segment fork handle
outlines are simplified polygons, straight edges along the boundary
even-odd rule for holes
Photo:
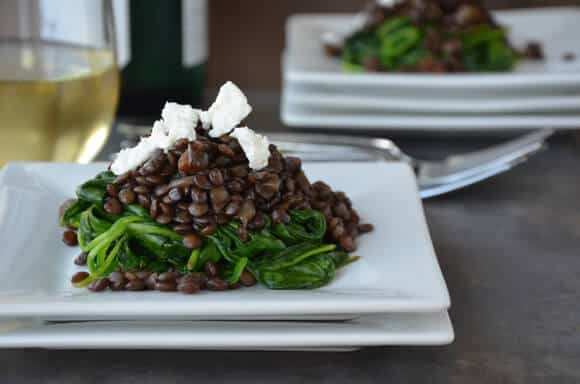
[[[545,129],[527,134],[521,137],[493,147],[462,155],[451,156],[441,163],[431,163],[421,168],[419,176],[435,184],[444,183],[451,183],[466,177],[470,177],[490,168],[511,162],[537,151],[543,147],[545,140],[555,132],[551,129]]]

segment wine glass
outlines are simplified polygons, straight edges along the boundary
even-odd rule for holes
[[[64,161],[89,162],[98,154],[108,137],[114,117],[119,97],[119,72],[116,59],[114,22],[112,0],[1,0],[0,5],[0,167],[9,161]]]

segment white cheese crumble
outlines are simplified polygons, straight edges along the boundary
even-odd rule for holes
[[[321,39],[324,44],[328,46],[335,47],[341,47],[344,45],[345,35],[347,34],[340,34],[336,32],[325,32],[321,35]]]
[[[194,141],[196,137],[195,128],[199,120],[199,112],[188,105],[182,105],[175,103],[167,102],[162,111],[162,119],[155,122],[152,129],[149,137],[143,137],[135,147],[124,149],[120,151],[111,166],[111,171],[118,175],[125,173],[136,168],[146,161],[156,149],[162,149],[166,150],[175,144],[176,141],[183,138]]]
[[[237,139],[245,154],[249,162],[249,166],[254,170],[260,170],[268,165],[268,160],[270,155],[268,138],[255,132],[247,127],[238,127],[229,135]]]
[[[383,7],[390,8],[400,3],[403,0],[376,0],[376,3]]]
[[[135,147],[131,148],[122,149],[117,155],[111,166],[111,170],[114,174],[119,175],[134,169],[136,168],[148,159],[157,147],[157,143],[150,137],[143,137]]]
[[[186,138],[193,141],[196,137],[195,128],[199,120],[199,113],[200,111],[193,108],[189,105],[181,105],[177,103],[167,102],[164,107],[161,114],[164,124],[166,127],[166,133],[174,142],[182,138]]]
[[[203,124],[206,129],[211,125],[211,129],[208,134],[212,137],[219,137],[228,133],[233,129],[252,112],[252,107],[249,105],[246,97],[240,89],[232,82],[228,80],[220,89],[217,97],[215,101],[210,107],[207,112],[201,114],[201,119]]]
[[[200,110],[199,114],[199,118],[202,124],[202,127],[206,130],[210,129],[211,125],[211,116],[209,112],[207,111]]]
[[[229,133],[244,119],[248,116],[252,109],[242,91],[232,82],[228,80],[221,88],[215,101],[207,111],[192,108],[190,105],[182,105],[167,101],[161,113],[162,119],[155,122],[152,128],[150,136],[141,138],[140,142],[134,147],[121,150],[116,157],[111,166],[111,171],[117,175],[133,170],[145,162],[156,149],[168,150],[179,140],[184,138],[193,141],[196,137],[195,129],[199,121],[205,129],[211,129],[208,134],[212,137],[219,137]],[[231,136],[237,138],[248,159],[252,169],[258,170],[267,166],[269,155],[269,143],[267,138],[254,132],[246,127],[235,129]]]

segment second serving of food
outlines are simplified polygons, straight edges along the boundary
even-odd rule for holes
[[[512,46],[508,39],[507,30],[496,22],[491,13],[478,0],[377,0],[359,15],[351,32],[343,36],[330,32],[322,36],[327,53],[340,58],[344,70],[351,72],[375,71],[396,72],[425,72],[436,73],[459,72],[508,71],[512,69],[520,58],[539,59],[543,57],[541,45],[536,42],[530,42],[519,50]]]
[[[337,270],[358,259],[348,254],[356,249],[355,242],[359,234],[373,230],[371,224],[364,224],[347,196],[321,181],[311,183],[303,172],[300,158],[284,156],[263,136],[240,124],[252,110],[245,96],[232,82],[222,85],[216,100],[207,111],[168,102],[162,112],[162,119],[156,121],[149,137],[143,137],[136,147],[122,150],[107,170],[77,187],[76,198],[62,204],[60,216],[61,224],[67,227],[62,237],[66,244],[80,247],[81,252],[74,262],[87,268],[71,277],[74,287],[88,287],[91,291],[118,290],[140,290],[178,291],[190,294],[204,289],[225,290],[259,283],[271,289],[307,289],[320,287],[332,281]]]

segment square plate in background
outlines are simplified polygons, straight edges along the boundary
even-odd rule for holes
[[[251,288],[222,292],[203,292],[194,296],[153,291],[137,292],[104,292],[96,294],[84,289],[75,289],[70,284],[70,278],[78,268],[72,262],[80,250],[63,245],[57,218],[58,207],[62,201],[73,196],[76,186],[105,169],[105,164],[14,163],[5,166],[0,174],[0,241],[4,245],[0,252],[0,318],[32,317],[47,320],[92,320],[96,319],[167,320],[265,318],[279,319],[300,317],[327,318],[353,318],[363,314],[393,312],[431,312],[447,309],[450,304],[449,295],[432,246],[413,172],[406,164],[398,163],[304,163],[305,171],[312,181],[322,179],[337,190],[346,191],[364,222],[374,223],[375,231],[360,238],[357,253],[362,258],[338,273],[336,278],[330,285],[314,290],[276,291],[257,286]]]
[[[466,90],[482,93],[494,94],[499,90],[518,93],[536,92],[555,93],[577,90],[580,85],[580,46],[577,42],[577,38],[580,34],[580,7],[556,7],[519,10],[498,11],[494,13],[499,23],[506,26],[509,30],[510,39],[516,47],[522,47],[530,40],[539,41],[543,46],[546,58],[542,61],[522,60],[513,72],[480,74],[422,74],[376,73],[353,74],[342,72],[339,60],[327,56],[322,47],[321,34],[331,31],[343,31],[351,25],[354,16],[350,14],[326,14],[296,15],[288,19],[286,30],[286,47],[287,55],[284,67],[284,78],[290,82],[320,84],[327,88],[353,87],[397,90],[398,89],[416,89],[427,90],[435,94],[442,92],[464,94]],[[573,61],[563,61],[562,55],[569,52],[575,54],[577,59]]]
[[[360,90],[355,93],[349,93],[342,90],[331,90],[326,91],[315,85],[284,81],[283,97],[289,105],[304,108],[316,108],[321,111],[358,113],[427,114],[451,116],[458,115],[515,115],[552,113],[567,114],[580,114],[580,88],[577,94],[549,95],[531,95],[524,97],[516,95],[504,95],[499,92],[495,97],[447,97],[443,94],[436,97],[427,97],[416,92],[383,92],[379,93]]]
[[[552,128],[557,129],[578,129],[580,125],[580,113],[561,114],[557,113],[535,114],[507,114],[503,115],[489,114],[441,114],[419,113],[382,113],[378,111],[350,111],[346,109],[339,111],[333,108],[323,108],[315,106],[295,105],[293,95],[284,94],[281,106],[281,119],[288,127],[296,127],[346,129],[388,130],[423,131],[490,132],[518,131],[528,131],[532,129]]]

